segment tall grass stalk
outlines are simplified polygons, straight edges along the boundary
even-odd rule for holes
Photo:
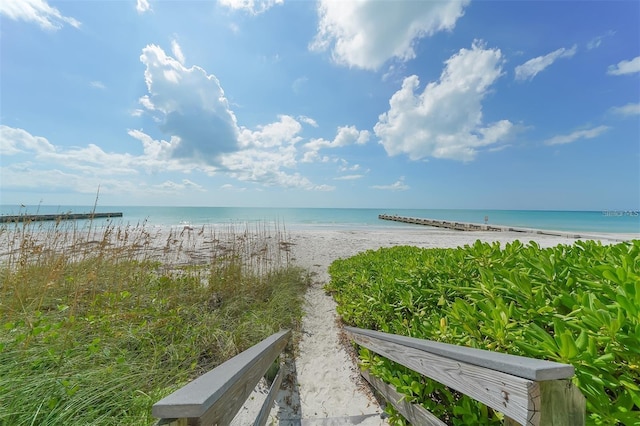
[[[59,424],[144,425],[153,423],[150,413],[152,404],[192,379],[282,328],[298,329],[302,313],[302,298],[309,280],[305,272],[289,264],[289,246],[283,226],[264,224],[229,225],[224,227],[149,228],[145,222],[134,226],[89,222],[86,227],[72,222],[7,224],[0,228],[0,425],[55,425]]]

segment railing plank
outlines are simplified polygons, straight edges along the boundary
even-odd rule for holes
[[[231,421],[253,389],[275,359],[283,350],[291,333],[290,331],[283,331],[273,335],[196,379],[170,395],[157,402],[152,408],[152,415],[157,418],[172,418],[181,419],[186,418],[196,420],[195,424],[225,424]]]
[[[424,426],[445,426],[447,425],[423,407],[419,405],[411,403],[405,400],[405,395],[398,393],[394,386],[388,384],[374,376],[370,375],[367,370],[361,372],[362,376],[376,389],[412,424]]]
[[[281,362],[278,372],[275,378],[272,383],[267,396],[255,421],[254,426],[264,426],[267,422],[270,411],[276,396],[280,388],[285,372],[285,364]]]
[[[351,333],[353,339],[356,343],[369,349],[383,356],[469,396],[508,416],[522,424],[538,424],[529,422],[536,409],[540,407],[539,401],[529,399],[530,395],[539,395],[540,392],[535,390],[538,384],[532,381],[501,372],[455,360],[414,348],[383,340],[364,334]]]
[[[444,357],[487,368],[516,376],[535,381],[542,381],[571,378],[574,374],[574,369],[571,365],[484,350],[466,347],[402,336],[350,327],[345,327],[346,331],[354,335],[362,335],[417,349]]]

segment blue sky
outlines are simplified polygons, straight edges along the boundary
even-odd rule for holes
[[[0,204],[92,205],[98,191],[100,205],[162,205],[291,207],[355,207],[604,210],[640,208],[640,1],[300,1],[274,0],[166,1],[158,0],[81,1],[5,0],[0,5]]]

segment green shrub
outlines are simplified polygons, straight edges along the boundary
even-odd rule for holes
[[[414,247],[397,247],[365,252],[351,258],[335,261],[330,268],[331,281],[327,287],[338,301],[338,312],[348,325],[432,340],[572,364],[576,370],[574,381],[587,399],[588,424],[640,424],[640,240],[610,246],[591,241],[579,241],[574,244],[542,249],[534,241],[526,245],[516,241],[501,248],[499,244],[480,243],[455,249],[422,249]],[[363,349],[361,355],[365,368],[370,368],[373,374],[395,385],[412,400],[417,401],[452,424],[499,424],[500,415],[447,389]]]

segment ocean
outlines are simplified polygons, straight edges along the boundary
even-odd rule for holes
[[[378,215],[383,214],[463,222],[484,223],[486,217],[488,223],[493,225],[564,231],[620,233],[640,233],[640,215],[638,211],[556,211],[534,210],[462,210],[452,209],[326,208],[263,208],[217,207],[183,207],[97,206],[95,212],[123,212],[123,218],[101,219],[93,220],[99,224],[106,221],[118,224],[161,226],[196,226],[206,224],[223,226],[252,224],[277,225],[285,229],[386,229],[400,227],[419,227],[425,229],[431,229],[420,225],[413,225],[378,219]],[[93,206],[18,206],[0,205],[0,215],[35,214],[87,213],[92,212]],[[88,222],[79,221],[79,225]]]

